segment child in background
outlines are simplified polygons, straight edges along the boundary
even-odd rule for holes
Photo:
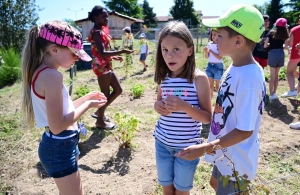
[[[128,25],[127,27],[123,28],[124,34],[122,37],[122,48],[125,49],[129,50],[133,50],[133,46],[134,38],[133,34],[131,33],[131,29]],[[133,63],[133,59],[131,54],[127,54],[125,55],[129,55],[131,62],[132,65]]]
[[[208,64],[206,69],[206,73],[208,77],[210,85],[211,97],[212,98],[213,97],[214,85],[214,80],[216,84],[216,92],[219,88],[219,83],[224,71],[224,66],[222,60],[222,56],[220,56],[218,50],[217,46],[216,41],[218,35],[217,30],[216,28],[212,28],[210,38],[211,42],[209,42],[207,46],[203,48],[203,49],[205,53],[205,58],[208,58]]]
[[[36,26],[30,29],[27,36],[27,41],[23,50],[22,59],[22,75],[23,81],[22,112],[30,126],[34,126],[34,117],[37,128],[45,128],[38,150],[39,157],[42,165],[49,176],[53,177],[60,194],[83,194],[82,185],[77,163],[79,154],[78,146],[79,136],[77,121],[89,108],[99,108],[105,105],[106,101],[106,97],[100,92],[92,92],[80,98],[73,102],[70,97],[66,88],[63,82],[63,76],[57,69],[61,67],[68,70],[79,58],[84,61],[90,61],[92,60],[82,48],[82,41],[80,32],[67,23],[58,21],[51,21],[40,26]]]
[[[236,194],[239,189],[235,189],[235,178],[231,177],[225,188],[222,184],[221,176],[232,176],[233,172],[232,167],[232,162],[238,174],[237,177],[247,176],[246,180],[253,180],[256,174],[258,163],[260,141],[258,135],[264,107],[264,101],[266,94],[266,89],[263,70],[261,66],[255,61],[252,55],[253,48],[261,40],[261,36],[264,30],[264,21],[260,12],[251,5],[240,4],[232,7],[217,19],[211,19],[203,20],[203,24],[210,27],[218,28],[218,37],[217,39],[218,49],[221,56],[230,56],[232,60],[232,64],[225,72],[222,76],[211,123],[211,129],[208,139],[208,143],[190,146],[179,152],[176,156],[189,160],[197,159],[204,154],[206,160],[214,165],[210,182],[211,185],[218,195]],[[228,158],[224,157],[224,153]]]
[[[146,71],[147,70],[147,66],[145,62],[146,58],[148,54],[148,44],[146,40],[146,36],[145,33],[141,33],[140,37],[139,35],[140,41],[140,49],[138,53],[136,54],[139,55],[140,53],[140,59],[139,59],[142,64],[144,65],[144,67],[143,71]]]
[[[265,48],[268,48],[269,51],[268,56],[268,64],[270,67],[270,71],[269,90],[270,94],[269,99],[272,100],[278,99],[278,97],[276,93],[278,85],[279,78],[278,76],[280,69],[280,68],[284,66],[284,62],[285,56],[283,48],[283,43],[286,50],[288,50],[288,41],[289,35],[287,27],[287,20],[284,18],[281,18],[277,19],[275,24],[275,28],[268,33],[264,45]]]
[[[112,64],[112,60],[116,60],[122,62],[123,58],[118,55],[123,54],[130,54],[134,52],[133,50],[129,50],[123,49],[119,51],[109,51],[110,47],[111,36],[109,34],[107,24],[108,26],[108,13],[106,9],[100,6],[95,6],[89,14],[88,19],[95,24],[90,31],[90,33],[87,39],[91,44],[91,49],[93,57],[92,68],[98,80],[98,83],[102,93],[107,97],[107,101],[106,105],[98,109],[92,116],[97,119],[97,122],[95,123],[96,127],[109,130],[116,128],[116,124],[109,122],[108,118],[104,114],[106,109],[122,92],[121,86],[117,77],[113,71]],[[110,93],[110,87],[114,90]]]
[[[156,163],[158,175],[158,182],[162,186],[164,195],[184,195],[189,193],[193,186],[194,173],[199,162],[199,157],[191,161],[178,158],[173,155],[187,146],[195,145],[199,140],[202,123],[208,123],[211,118],[211,100],[209,92],[209,84],[208,79],[205,73],[201,71],[195,71],[195,56],[193,38],[189,30],[183,22],[176,22],[172,21],[167,23],[160,33],[157,50],[155,74],[154,79],[158,86],[157,100],[154,105],[155,111],[161,115],[157,123],[154,131],[156,152]]]

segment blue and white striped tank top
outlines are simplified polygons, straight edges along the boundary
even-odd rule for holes
[[[196,144],[197,142],[196,138],[200,138],[202,123],[198,121],[196,121],[191,117],[182,111],[177,111],[170,114],[166,116],[161,115],[156,125],[154,133],[155,138],[166,145],[171,147],[178,148],[184,148],[188,146]],[[169,95],[177,96],[189,103],[195,108],[199,108],[198,98],[195,83],[189,83],[187,79],[181,78],[171,78],[167,77],[161,84],[161,89],[162,93],[161,95],[163,100]]]

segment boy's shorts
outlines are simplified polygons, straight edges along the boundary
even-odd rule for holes
[[[156,164],[158,176],[158,181],[160,185],[165,186],[169,186],[173,184],[176,189],[180,191],[190,191],[193,187],[193,181],[196,168],[200,160],[198,157],[196,160],[189,161],[174,156],[174,154],[182,150],[177,148],[172,148],[164,144],[156,139],[155,143],[156,153]]]
[[[216,194],[221,195],[226,195],[231,194],[235,192],[236,192],[236,191],[234,187],[234,182],[230,180],[229,181],[225,187],[224,188],[221,180],[220,182],[220,178],[222,175],[219,171],[216,165],[215,164],[212,171],[212,175],[216,180],[217,178],[217,189]]]
[[[220,80],[224,72],[224,67],[223,63],[211,63],[209,62],[207,67],[206,68],[206,73],[209,78],[213,78],[215,80]]]
[[[140,53],[140,59],[141,61],[145,61],[146,59],[146,53],[142,53],[141,55]]]
[[[268,59],[258,58],[260,57],[253,56],[255,60],[259,63],[259,65],[263,68],[267,67],[268,63]]]
[[[45,132],[42,137],[42,139],[39,145],[38,152],[39,157],[42,165],[49,176],[55,178],[60,178],[74,173],[78,170],[78,166],[76,158],[80,153],[78,148],[79,134],[78,130],[65,130],[59,134],[55,135],[57,138],[51,138],[49,132]],[[67,139],[61,139],[65,137]]]

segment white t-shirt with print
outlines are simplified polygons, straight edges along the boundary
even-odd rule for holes
[[[217,54],[219,54],[219,52],[217,48],[217,44],[212,42],[209,42],[207,46],[208,48]],[[218,63],[222,63],[222,59],[220,60],[217,58],[211,53],[209,53],[208,62]]]
[[[213,115],[208,141],[210,142],[220,138],[227,134],[236,128],[243,131],[253,131],[253,134],[247,139],[235,145],[222,149],[225,153],[234,163],[236,171],[238,171],[240,177],[245,174],[248,176],[247,180],[253,180],[255,177],[257,169],[260,143],[258,134],[262,118],[262,113],[264,108],[264,104],[266,89],[263,70],[259,64],[250,64],[245,66],[237,67],[231,65],[222,76]],[[211,163],[215,163],[222,175],[233,175],[232,166],[228,159],[222,158],[223,154],[222,150],[217,150],[215,155],[205,155],[205,160]]]

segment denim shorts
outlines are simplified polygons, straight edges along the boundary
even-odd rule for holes
[[[179,158],[173,155],[182,149],[169,147],[157,140],[155,141],[156,155],[156,164],[158,176],[158,181],[160,185],[165,186],[169,186],[173,184],[176,189],[180,191],[190,191],[193,187],[193,181],[195,172],[200,159],[198,158],[195,160],[190,161]]]
[[[65,137],[71,135],[75,133],[73,137],[65,139],[58,139],[50,138],[47,134],[47,132],[44,132],[42,139],[39,145],[38,152],[39,157],[42,165],[49,176],[55,178],[59,178],[75,173],[78,169],[76,158],[80,153],[78,148],[79,134],[78,130],[65,130],[59,134],[54,135],[60,137]]]
[[[206,68],[206,73],[209,78],[213,78],[215,80],[220,80],[224,72],[224,67],[223,63],[211,63],[209,62]]]
[[[146,53],[142,53],[141,55],[140,53],[140,59],[141,61],[145,61],[146,59]]]
[[[284,66],[284,60],[285,58],[283,49],[271,49],[268,54],[268,65],[273,68],[281,67]]]

